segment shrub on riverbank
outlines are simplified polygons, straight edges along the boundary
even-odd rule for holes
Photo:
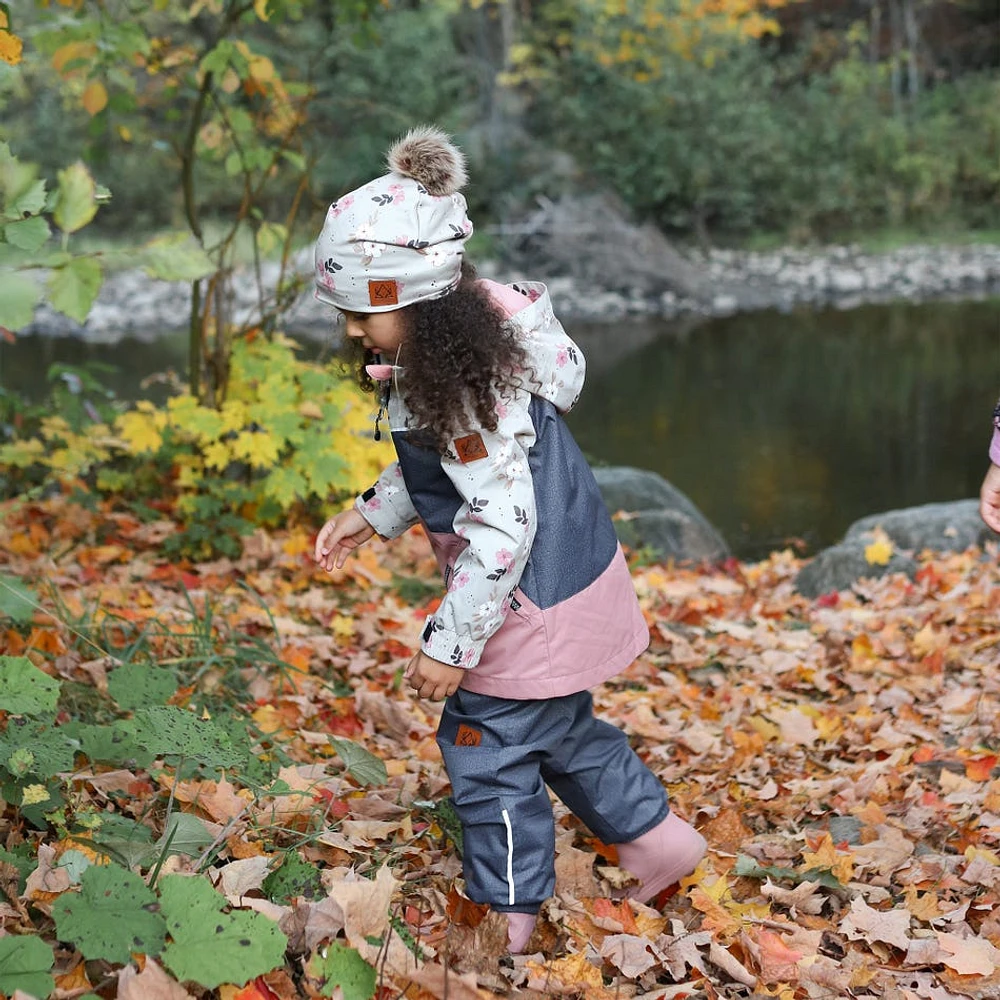
[[[371,402],[346,378],[295,357],[296,344],[279,335],[269,339],[257,335],[234,345],[229,394],[218,409],[201,403],[188,393],[172,396],[162,408],[143,400],[130,409],[71,407],[55,414],[38,410],[14,440],[0,447],[0,497],[79,486],[100,496],[116,497],[139,512],[163,511],[165,504],[179,513],[185,529],[167,541],[169,550],[204,558],[214,553],[233,554],[239,549],[238,538],[258,524],[288,523],[300,516],[318,517],[325,505],[353,495],[371,483],[385,463],[387,444],[380,447],[369,441]]]

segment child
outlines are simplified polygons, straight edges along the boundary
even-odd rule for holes
[[[632,895],[645,902],[694,869],[706,850],[705,840],[670,810],[663,786],[632,751],[624,734],[593,716],[590,688],[622,671],[647,647],[649,636],[623,555],[591,471],[560,416],[577,401],[584,377],[583,357],[556,320],[543,284],[504,285],[477,279],[463,260],[464,244],[473,231],[460,190],[466,181],[464,157],[441,131],[424,127],[412,131],[388,152],[389,172],[333,203],[316,246],[317,297],[342,312],[348,339],[368,353],[360,379],[381,394],[375,434],[386,417],[398,458],[353,505],[323,525],[316,542],[316,560],[330,571],[374,534],[393,539],[419,520],[429,537],[444,576],[446,595],[422,632],[421,647],[404,674],[421,697],[446,700],[437,735],[464,835],[464,874],[468,897],[507,914],[511,952],[524,950],[541,904],[554,890],[554,828],[547,786],[604,842],[617,845],[620,864],[640,880]]]

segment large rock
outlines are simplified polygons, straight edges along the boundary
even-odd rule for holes
[[[887,564],[870,563],[865,554],[865,548],[875,540],[875,536],[870,533],[866,535],[858,535],[850,541],[843,541],[818,553],[799,573],[796,579],[796,588],[804,596],[812,598],[834,591],[848,589],[862,578],[879,578],[887,574],[904,573],[912,578],[917,571],[919,565],[910,556],[894,551]]]
[[[840,543],[822,551],[801,570],[796,580],[796,587],[802,595],[813,598],[825,593],[847,589],[862,578],[876,578],[893,573],[904,573],[913,578],[919,566],[912,555],[926,549],[937,551],[959,551],[999,537],[982,522],[978,512],[978,500],[930,504],[880,513],[863,518],[851,525]],[[893,554],[886,565],[869,563],[864,550],[880,537],[875,533],[880,529],[893,542]]]
[[[724,539],[685,494],[655,473],[630,467],[604,467],[595,469],[594,473],[608,509],[613,513],[624,511],[630,516],[615,521],[615,528],[622,543],[634,549],[643,548],[651,550],[657,558],[713,562],[728,558],[731,553]]]
[[[974,499],[929,504],[871,515],[852,524],[845,536],[845,542],[881,527],[897,547],[918,552],[924,549],[939,551],[960,551],[1000,537],[985,525],[979,514],[979,501]]]
[[[654,224],[635,222],[623,200],[609,190],[566,195],[554,201],[541,198],[528,216],[497,233],[505,256],[511,264],[534,273],[567,275],[577,280],[583,289],[598,289],[658,296],[668,290],[690,301],[708,305],[721,290],[722,282],[708,282],[703,269],[683,256]]]

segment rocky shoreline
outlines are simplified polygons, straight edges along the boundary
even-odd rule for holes
[[[895,301],[921,302],[944,299],[979,299],[1000,295],[1000,244],[958,246],[911,246],[883,253],[869,253],[849,245],[809,249],[787,248],[766,252],[718,250],[685,254],[686,260],[704,279],[712,294],[701,299],[688,298],[669,289],[601,288],[573,277],[514,271],[491,261],[479,265],[480,274],[505,282],[527,278],[547,281],[557,314],[565,320],[615,320],[630,315],[670,318],[685,316],[725,316],[752,310],[836,307],[846,309],[865,304]],[[92,342],[114,342],[128,335],[147,342],[186,325],[189,285],[150,280],[141,270],[125,270],[109,275],[84,326],[44,306],[25,333],[80,337]],[[305,293],[285,319],[285,329],[305,334],[330,330],[330,311]],[[260,296],[251,271],[238,274],[233,284],[232,314],[239,321],[254,314]],[[311,256],[308,249],[297,254],[292,263],[296,273],[310,274]],[[261,268],[265,292],[278,280],[278,265],[267,263]]]

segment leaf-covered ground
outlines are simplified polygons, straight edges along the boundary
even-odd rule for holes
[[[173,525],[56,501],[5,508],[0,536],[0,575],[31,587],[45,611],[0,635],[0,653],[25,657],[63,684],[58,722],[144,703],[128,674],[136,665],[172,705],[225,714],[226,697],[250,714],[268,776],[180,774],[162,758],[147,766],[90,766],[79,757],[63,811],[34,826],[9,804],[0,823],[0,848],[34,857],[25,885],[0,861],[0,914],[5,934],[34,935],[56,947],[55,996],[281,998],[330,995],[340,959],[357,952],[376,970],[379,998],[484,996],[884,998],[1000,997],[1000,562],[996,550],[922,556],[916,581],[894,576],[808,602],[791,585],[801,563],[787,553],[713,570],[636,566],[633,578],[653,636],[650,648],[620,679],[594,693],[600,712],[633,735],[635,747],[667,785],[675,808],[706,835],[710,852],[693,877],[656,909],[620,900],[626,880],[611,853],[557,803],[557,896],[546,904],[529,956],[503,960],[503,922],[461,898],[460,862],[434,730],[439,705],[417,700],[399,680],[437,589],[436,568],[419,531],[387,547],[376,542],[332,578],[314,567],[306,531],[258,533],[247,539],[242,558],[194,565],[168,563],[159,546]],[[146,824],[154,841],[177,810],[200,821],[212,843],[161,858],[155,873],[137,863],[146,880],[197,871],[228,899],[231,915],[255,910],[279,925],[289,941],[284,965],[240,988],[194,976],[181,986],[163,967],[182,930],[175,922],[162,960],[85,961],[69,942],[56,943],[52,909],[84,881],[59,859],[83,842],[73,819],[121,814]],[[385,762],[383,775],[348,750],[360,745]]]

